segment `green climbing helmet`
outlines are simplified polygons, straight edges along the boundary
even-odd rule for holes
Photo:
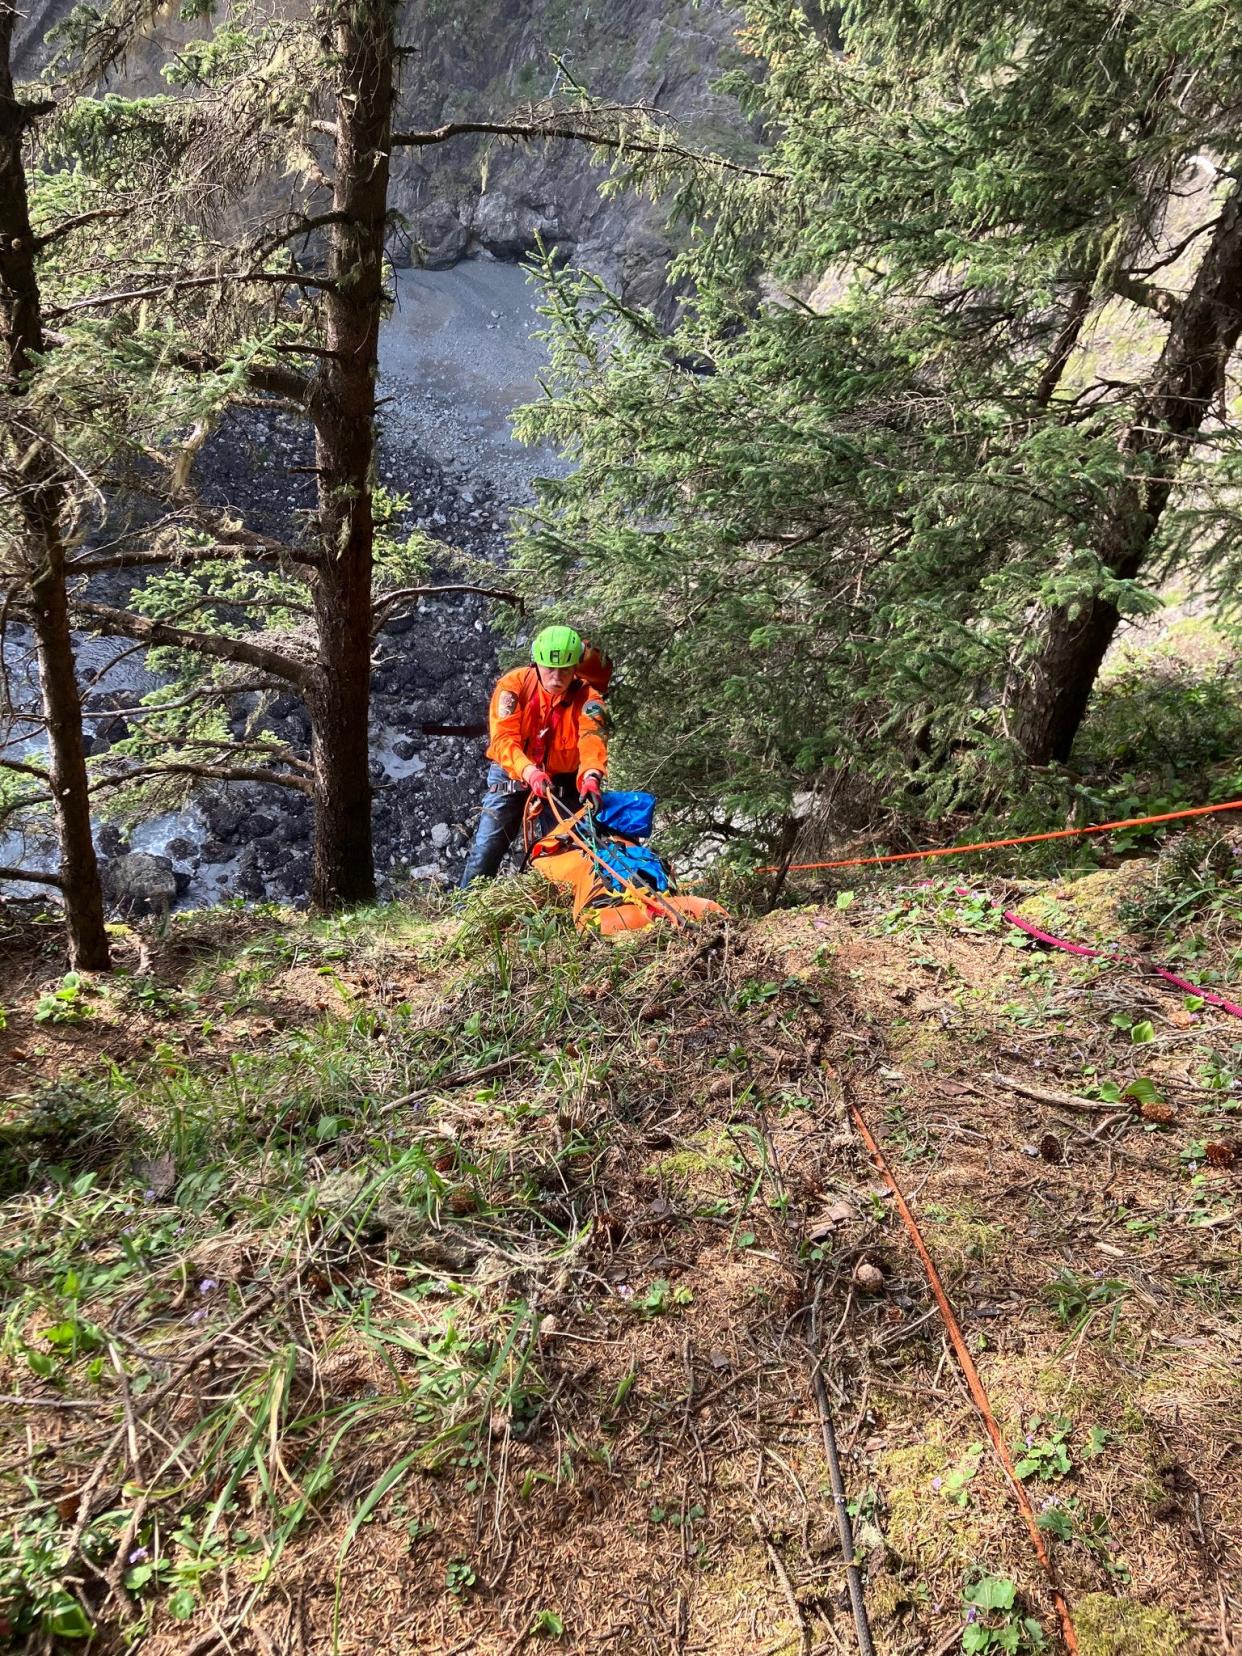
[[[544,628],[535,637],[532,644],[531,657],[534,664],[547,668],[563,668],[577,666],[582,659],[584,647],[580,635],[568,626],[555,625]]]

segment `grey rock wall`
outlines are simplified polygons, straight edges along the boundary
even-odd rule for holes
[[[743,62],[734,39],[741,11],[719,0],[421,0],[404,6],[399,37],[411,51],[403,60],[399,129],[426,131],[448,121],[503,118],[531,102],[567,89],[566,75],[607,101],[652,103],[673,116],[691,142],[740,154],[750,147],[751,135],[732,101],[711,89],[722,72]],[[394,152],[392,206],[408,220],[409,239],[397,238],[396,260],[443,268],[475,253],[513,261],[531,250],[537,235],[614,283],[634,303],[658,303],[670,245],[661,204],[598,194],[607,168],[591,164],[584,147],[559,141],[532,146],[491,139],[461,138],[435,146]],[[144,96],[167,89],[158,71],[180,44],[203,26],[182,21],[171,5],[110,88]],[[43,37],[70,11],[72,0],[32,0],[18,31],[18,74],[33,78],[47,58]],[[221,4],[216,21],[226,19],[229,7]]]

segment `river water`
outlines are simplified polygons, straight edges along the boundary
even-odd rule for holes
[[[512,438],[509,418],[514,407],[537,396],[546,353],[540,340],[539,291],[520,267],[478,258],[441,272],[408,269],[395,274],[396,303],[381,332],[380,476],[393,492],[411,494],[416,525],[472,552],[503,562],[509,511],[529,498],[532,476],[556,468],[556,457],[527,450]],[[415,624],[383,637],[372,738],[373,773],[385,796],[377,823],[377,862],[381,870],[427,878],[452,878],[469,835],[471,810],[481,776],[481,741],[422,735],[419,721],[469,722],[481,719],[495,656],[482,600],[421,603]],[[105,829],[103,848],[171,854],[178,867],[182,905],[210,904],[239,890],[250,896],[291,894],[279,879],[267,882],[239,828],[228,846],[212,841],[220,817],[192,802],[187,809],[121,825],[121,837]],[[82,638],[78,672],[84,689],[112,691],[131,704],[158,682],[128,640]],[[301,429],[279,450],[252,441],[247,462],[268,515],[309,505],[309,481],[294,464],[307,437]],[[23,835],[0,833],[0,863],[46,870],[55,866],[55,849],[41,823]],[[14,707],[38,707],[27,633],[11,627],[4,645]],[[46,750],[41,734],[18,721],[0,744],[4,757],[37,759]],[[242,446],[234,445],[228,499],[238,500],[237,456]],[[274,847],[271,862],[289,869],[289,858]],[[286,840],[306,835],[304,824],[285,833]],[[87,717],[88,735],[104,721]]]

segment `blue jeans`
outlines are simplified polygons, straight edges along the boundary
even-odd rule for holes
[[[494,878],[515,837],[520,833],[524,810],[531,790],[515,782],[498,763],[492,762],[489,767],[482,811],[459,884],[459,889],[465,890],[476,878]],[[578,806],[576,773],[562,773],[552,778],[554,792],[563,807],[572,813]],[[551,831],[555,824],[551,809],[545,804],[537,823],[537,832],[541,836]]]

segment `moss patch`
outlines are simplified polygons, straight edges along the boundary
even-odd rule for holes
[[[984,1262],[998,1251],[1006,1234],[1005,1226],[982,1219],[973,1204],[965,1204],[961,1209],[933,1216],[926,1233],[927,1243],[941,1273],[950,1278],[959,1277],[969,1269],[972,1263]]]
[[[656,1158],[643,1171],[696,1197],[718,1196],[732,1191],[736,1176],[746,1169],[726,1125],[711,1124],[688,1137],[677,1150]]]
[[[1133,1600],[1097,1593],[1076,1600],[1073,1613],[1082,1656],[1184,1656],[1194,1649],[1194,1640],[1170,1611],[1156,1606],[1142,1605]]]
[[[1128,863],[1118,868],[1098,871],[1025,899],[1016,911],[1036,926],[1062,932],[1072,940],[1093,943],[1113,937],[1122,929],[1117,915],[1121,903],[1134,901],[1152,885],[1155,875],[1154,863],[1145,860]]]
[[[904,1563],[916,1565],[923,1574],[948,1566],[964,1569],[979,1556],[982,1535],[977,1525],[967,1519],[964,1510],[951,1505],[931,1485],[950,1465],[952,1456],[944,1441],[941,1423],[933,1422],[924,1441],[911,1447],[887,1449],[877,1458],[878,1482],[883,1492],[888,1514],[885,1529],[887,1543]]]

